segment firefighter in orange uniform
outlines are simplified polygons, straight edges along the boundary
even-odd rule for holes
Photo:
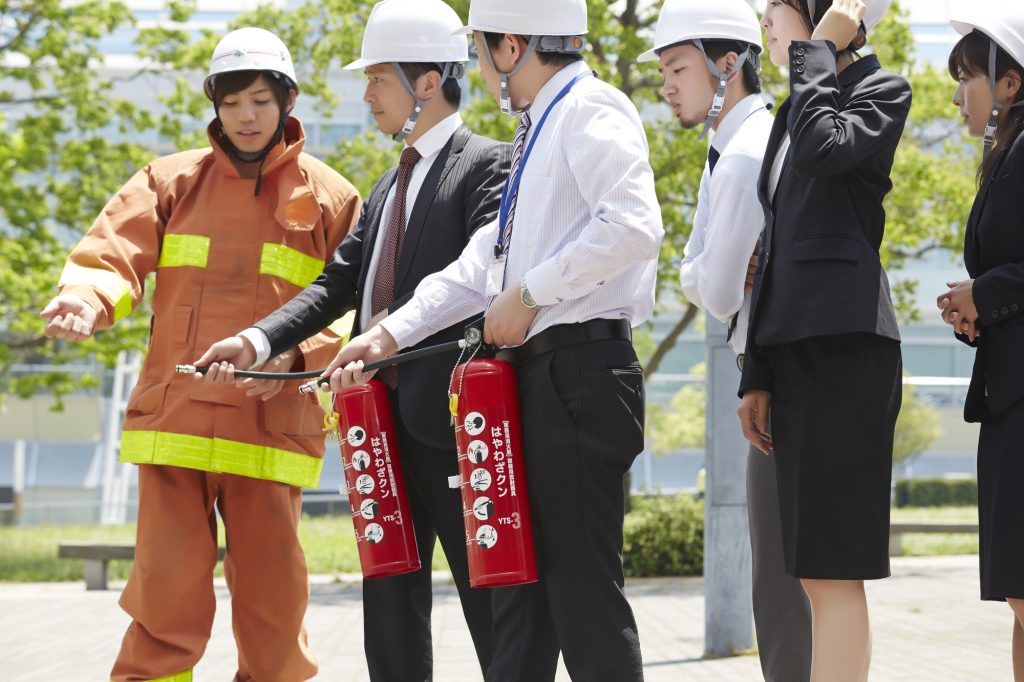
[[[324,164],[302,152],[305,138],[300,121],[289,116],[298,91],[289,50],[275,35],[261,29],[244,28],[226,35],[214,51],[204,89],[218,113],[208,130],[211,147],[159,158],[141,170],[116,194],[69,257],[60,280],[60,294],[43,309],[47,335],[77,341],[116,323],[142,301],[145,276],[156,272],[151,344],[124,421],[120,459],[139,464],[139,509],[135,565],[120,604],[133,617],[111,675],[113,682],[189,682],[209,639],[215,606],[212,576],[218,558],[215,506],[227,529],[225,574],[232,597],[232,622],[239,653],[236,680],[290,682],[312,678],[318,670],[302,625],[309,591],[305,559],[297,537],[302,488],[318,486],[324,449],[323,413],[314,396],[299,396],[293,383],[248,395],[230,386],[210,386],[174,372],[176,364],[191,361],[199,350],[276,310],[316,278],[359,216],[360,199],[352,185]],[[324,366],[337,350],[339,335],[329,329],[262,367],[269,372]]]

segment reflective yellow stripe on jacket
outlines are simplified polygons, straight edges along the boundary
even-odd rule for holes
[[[260,274],[276,276],[302,288],[314,281],[321,273],[324,267],[324,262],[294,249],[279,244],[265,243],[262,249],[260,265]]]
[[[192,682],[193,678],[191,669],[183,672],[175,674],[176,675],[167,676],[147,681],[149,682]]]
[[[79,265],[69,260],[65,265],[60,278],[59,286],[74,285],[90,286],[96,290],[114,306],[114,322],[118,321],[131,312],[133,306],[130,285],[116,272],[103,268],[95,268]]]
[[[139,464],[148,463],[182,467],[276,481],[304,488],[318,488],[323,459],[275,448],[216,438],[209,438],[168,432],[127,430],[122,433],[120,461]]]
[[[208,260],[210,237],[182,234],[166,234],[163,240],[158,267],[192,267],[205,268]]]

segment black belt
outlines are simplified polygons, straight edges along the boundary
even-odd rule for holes
[[[518,365],[523,365],[541,355],[560,348],[596,341],[617,339],[631,341],[631,326],[629,321],[624,319],[594,319],[585,322],[552,326],[537,334],[520,346],[499,351],[496,358]]]

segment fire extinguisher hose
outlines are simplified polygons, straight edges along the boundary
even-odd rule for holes
[[[381,360],[365,364],[363,368],[364,372],[374,371],[383,367],[403,364],[403,363],[438,354],[482,345],[482,319],[467,326],[463,340],[452,341],[398,354]],[[241,379],[248,378],[253,379],[279,381],[314,379],[301,385],[299,389],[300,394],[316,391],[319,385],[329,385],[329,377],[322,376],[325,369],[298,372],[268,372],[245,370],[235,370],[234,377]],[[180,374],[196,374],[205,375],[209,370],[208,366],[200,367],[189,365],[176,365],[176,372]]]

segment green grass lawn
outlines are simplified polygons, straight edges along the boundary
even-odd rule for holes
[[[971,533],[947,534],[904,534],[903,539],[903,556],[929,556],[959,554],[976,554],[979,550],[978,535]],[[922,508],[899,508],[892,511],[892,522],[937,521],[978,521],[977,507],[924,507]]]
[[[120,526],[48,526],[21,528],[0,527],[0,582],[76,581],[84,579],[82,561],[56,559],[57,545],[62,540],[106,542],[134,542],[135,525]],[[359,571],[359,562],[350,518],[343,516],[304,518],[300,525],[300,540],[304,549],[310,572],[314,574],[355,573]],[[903,540],[904,555],[915,556],[978,553],[978,537],[973,534],[907,534]],[[911,508],[893,509],[892,522],[932,520],[939,521],[961,520],[977,521],[977,510],[973,507],[946,507],[942,508]],[[110,563],[110,578],[127,579],[132,563],[127,561],[115,561]],[[433,564],[435,570],[447,570],[447,563],[439,546],[435,550]],[[224,542],[222,527],[220,543]],[[222,573],[219,565],[217,575]]]
[[[106,542],[135,542],[135,525],[118,526],[47,526],[22,528],[0,527],[0,582],[83,581],[83,561],[57,559],[57,544],[63,540]],[[358,556],[350,517],[307,517],[302,520],[299,534],[310,572],[314,574],[352,573],[360,571]],[[109,574],[112,579],[126,579],[131,569],[131,561],[111,561]],[[449,570],[442,551],[439,545],[434,551],[433,570]],[[216,575],[222,575],[222,567],[218,565]],[[224,544],[223,527],[219,543]]]

